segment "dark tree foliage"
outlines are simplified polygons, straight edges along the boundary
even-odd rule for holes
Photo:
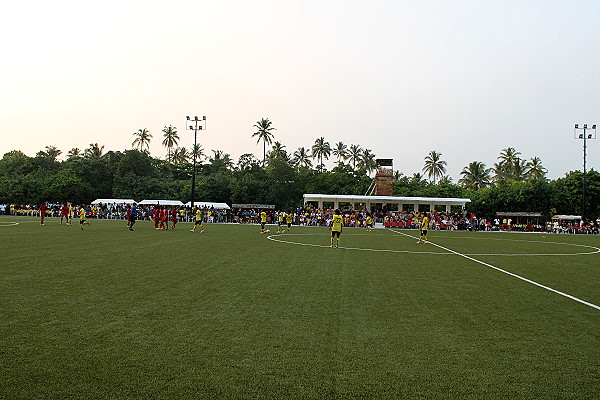
[[[132,198],[138,200],[154,198],[190,200],[192,167],[190,163],[173,164],[137,150],[126,150],[84,157],[71,157],[64,161],[59,161],[40,152],[36,157],[30,157],[19,151],[7,152],[0,160],[0,203],[37,204],[43,201],[58,202],[89,203],[97,198]],[[340,194],[365,194],[372,181],[364,169],[340,162],[330,171],[320,171],[302,166],[294,166],[283,150],[268,157],[268,164],[264,166],[250,154],[243,155],[235,165],[227,153],[216,151],[207,163],[197,165],[196,189],[197,201],[211,201],[231,203],[250,203],[273,204],[282,209],[291,209],[302,204],[302,194],[307,193]],[[477,190],[468,189],[443,178],[435,184],[425,180],[419,173],[409,177],[398,173],[394,182],[394,195],[398,196],[471,198],[466,210],[491,219],[497,211],[525,211],[540,212],[547,217],[555,213],[566,214],[582,214],[583,172],[573,171],[554,181],[533,178],[520,180],[502,179],[488,187]],[[600,173],[592,169],[586,175],[586,218],[600,217]]]

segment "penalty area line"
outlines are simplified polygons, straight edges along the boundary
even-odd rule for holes
[[[560,291],[544,285],[510,272],[494,266],[464,254],[455,251],[435,243],[430,242],[430,244],[454,254],[475,262],[485,266],[516,278],[539,287],[555,293],[593,308],[600,311],[600,306],[594,304]],[[389,229],[394,233],[403,235],[414,239],[418,239],[416,237],[397,231]]]

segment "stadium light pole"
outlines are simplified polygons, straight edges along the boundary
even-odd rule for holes
[[[585,220],[586,204],[586,172],[587,144],[587,140],[592,139],[596,139],[596,124],[593,124],[590,129],[587,124],[583,124],[583,127],[579,128],[579,124],[575,124],[574,135],[575,139],[583,139],[583,182],[582,195],[583,199],[582,210],[582,219]]]
[[[191,208],[194,208],[195,189],[196,171],[197,135],[198,131],[206,130],[206,116],[203,116],[201,119],[197,116],[191,117],[186,115],[186,130],[194,130],[194,146],[192,150],[193,156],[192,184],[191,191]],[[195,123],[192,125],[191,123]]]

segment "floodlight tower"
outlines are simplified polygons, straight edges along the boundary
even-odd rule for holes
[[[192,150],[193,156],[192,184],[191,191],[191,208],[194,208],[195,189],[196,171],[197,135],[198,131],[206,130],[206,116],[204,116],[200,119],[197,115],[192,118],[190,116],[186,116],[187,123],[186,124],[186,130],[194,130],[194,146]],[[194,125],[191,124],[193,121]]]
[[[582,212],[582,217],[585,221],[586,197],[586,172],[587,144],[587,139],[596,139],[596,124],[593,124],[590,129],[587,124],[583,124],[582,128],[579,127],[579,124],[575,124],[574,135],[575,139],[583,139],[583,184],[582,195],[583,199]]]

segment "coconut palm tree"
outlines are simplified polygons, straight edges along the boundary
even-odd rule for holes
[[[359,164],[361,168],[363,168],[369,173],[376,169],[376,163],[375,156],[370,149],[364,149],[361,155],[360,163]]]
[[[231,159],[230,154],[223,152],[225,151],[219,150],[212,150],[213,154],[213,157],[209,158],[209,162],[214,165],[217,166],[221,166],[226,168],[227,169],[232,169],[233,167],[233,162]]]
[[[191,150],[190,153],[190,158],[195,158],[199,162],[200,162],[206,158],[206,156],[204,150],[201,145],[197,143],[198,144],[193,145]]]
[[[358,145],[354,145],[354,144],[349,147],[348,154],[348,158],[352,163],[353,169],[356,169],[356,165],[360,163],[362,156],[363,152],[361,147]]]
[[[172,159],[173,163],[177,165],[180,165],[188,163],[190,158],[190,154],[187,149],[188,148],[182,147],[177,147],[173,152]]]
[[[500,164],[508,164],[516,162],[517,160],[521,154],[520,152],[516,151],[516,149],[511,147],[506,147],[508,148],[503,149],[500,154],[498,158],[500,160]]]
[[[162,143],[163,146],[167,147],[168,151],[167,156],[167,161],[172,163],[171,156],[171,149],[178,144],[179,137],[177,133],[176,127],[170,126],[165,126],[163,130],[162,129],[164,139]]]
[[[55,146],[46,146],[44,150],[39,151],[35,156],[45,158],[53,162],[57,161],[58,156],[63,152],[60,150]]]
[[[526,165],[527,169],[526,173],[526,177],[532,179],[545,179],[547,173],[547,169],[543,166],[540,158],[534,156]]]
[[[269,153],[269,157],[272,158],[278,158],[287,159],[288,155],[287,156],[287,152],[285,149],[286,146],[281,144],[281,143],[277,141],[273,144],[272,149]]]
[[[135,139],[132,143],[132,147],[138,149],[139,151],[149,153],[149,144],[152,136],[146,128],[140,129],[136,132],[133,133]]]
[[[104,145],[100,146],[99,147],[98,143],[94,143],[89,145],[91,146],[84,150],[84,157],[87,158],[92,158],[97,159],[101,157],[103,153],[104,147]]]
[[[257,144],[262,140],[263,142],[263,166],[266,165],[266,146],[268,143],[270,146],[274,137],[272,131],[277,129],[272,126],[272,122],[268,119],[263,118],[253,126],[258,129],[257,131],[252,134],[252,137],[258,137]]]
[[[346,160],[348,156],[348,150],[347,145],[340,141],[340,142],[336,143],[334,148],[332,152],[332,154],[338,158],[338,163],[340,163],[342,159]]]
[[[323,162],[323,158],[328,159],[331,154],[331,148],[329,143],[325,141],[324,137],[319,137],[321,138],[316,139],[315,143],[312,147],[312,154],[313,158],[319,158],[319,164],[318,168],[323,171],[324,166]]]
[[[491,181],[490,174],[492,170],[491,168],[486,168],[485,164],[477,161],[472,161],[468,166],[464,167],[463,171],[460,173],[462,177],[459,179],[458,183],[469,189],[476,190],[489,186]]]
[[[68,159],[77,158],[81,157],[82,155],[82,153],[80,149],[77,148],[73,148],[67,153]]]
[[[427,174],[428,177],[431,181],[433,177],[433,183],[435,184],[438,178],[439,178],[445,175],[447,162],[440,159],[442,154],[434,150],[429,152],[425,159],[425,163],[422,171]]]
[[[293,159],[292,161],[295,166],[300,167],[304,167],[308,168],[312,167],[312,163],[311,159],[310,150],[305,149],[304,147],[299,147],[293,154]]]

